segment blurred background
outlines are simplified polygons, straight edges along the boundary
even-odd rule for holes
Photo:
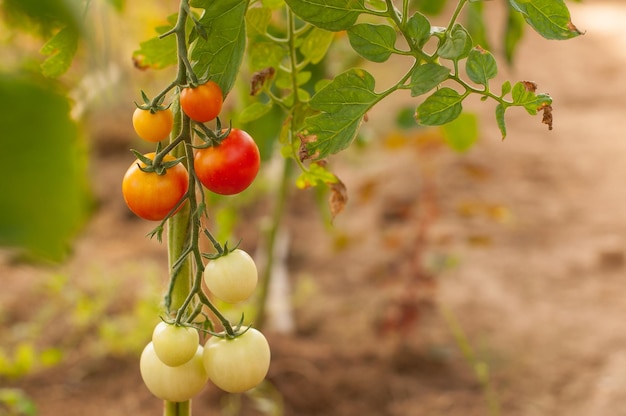
[[[554,129],[550,130],[520,109],[507,113],[508,137],[502,142],[491,104],[476,100],[465,105],[471,132],[439,128],[403,128],[402,115],[417,105],[409,95],[396,94],[369,113],[356,146],[328,160],[349,191],[346,209],[331,222],[324,191],[289,189],[273,254],[276,258],[265,326],[273,356],[267,383],[245,395],[225,395],[210,385],[192,402],[196,415],[407,415],[626,416],[625,240],[626,236],[625,142],[621,123],[626,107],[626,52],[622,26],[626,18],[626,4],[618,0],[568,2],[574,23],[585,35],[569,41],[546,41],[527,28],[510,65],[501,60],[499,80],[532,81],[554,98]],[[0,415],[155,415],[163,405],[146,390],[139,375],[138,356],[158,321],[159,305],[168,280],[166,246],[144,236],[155,226],[132,215],[121,199],[121,177],[134,158],[128,149],[149,150],[135,135],[130,119],[141,90],[153,96],[174,77],[172,70],[139,70],[133,65],[132,54],[178,8],[177,2],[92,0],[86,14],[60,14],[49,2],[0,0],[0,144],[0,279]],[[260,263],[268,256],[264,237],[271,228],[276,205],[277,159],[269,146],[262,174],[252,187],[237,198],[212,198],[210,209],[218,237],[241,243]],[[86,21],[74,61],[66,74],[54,81],[40,76],[41,48],[52,31],[54,19]],[[494,54],[501,59],[504,1],[484,2]],[[381,87],[402,75],[403,66],[392,61],[384,65],[366,64]],[[451,135],[465,135],[472,147],[453,149]],[[240,97],[233,92],[226,102],[227,111],[237,112]]]

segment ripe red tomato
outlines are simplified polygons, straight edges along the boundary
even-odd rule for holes
[[[180,96],[180,105],[185,114],[194,120],[202,123],[210,121],[216,118],[219,114],[221,110],[223,102],[223,95],[219,86],[214,81],[209,81],[204,84],[198,86],[194,88],[190,87],[182,89]]]
[[[137,134],[143,139],[149,142],[158,142],[166,139],[169,135],[173,127],[173,114],[170,109],[160,110],[152,113],[148,110],[146,110],[137,107],[133,114],[132,119],[133,126]]]
[[[177,205],[188,189],[188,172],[182,164],[178,164],[168,169],[165,174],[159,175],[154,172],[143,172],[138,166],[146,167],[141,161],[137,160],[128,168],[122,182],[122,190],[124,199],[129,209],[138,216],[147,220],[152,220],[156,221],[164,219],[171,210]],[[175,159],[168,154],[164,159],[165,163]],[[152,160],[156,154],[150,153],[144,156]]]
[[[236,194],[246,189],[256,177],[260,166],[260,155],[258,147],[250,135],[244,131],[236,129],[232,129],[229,135],[219,145],[197,150],[194,159],[194,168],[199,180],[209,190],[218,194],[227,195]]]

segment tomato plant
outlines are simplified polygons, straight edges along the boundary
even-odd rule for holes
[[[197,344],[195,353],[190,360],[179,366],[174,367],[164,364],[159,358],[155,351],[153,343],[149,342],[141,354],[139,366],[142,378],[146,386],[152,394],[161,399],[174,402],[183,402],[189,400],[198,393],[205,387],[208,380],[208,375],[203,364],[203,347]]]
[[[242,334],[234,338],[229,338],[225,333],[223,337],[212,336],[204,346],[203,362],[210,380],[216,385],[225,391],[232,393],[241,393],[257,386],[263,381],[269,369],[271,355],[269,345],[264,335],[259,331],[253,328],[249,328]]]
[[[139,137],[149,142],[158,142],[167,138],[172,130],[174,118],[172,112],[169,108],[152,112],[151,110],[147,109],[137,108],[134,112],[132,118],[133,126]]]
[[[207,82],[195,87],[192,86],[183,88],[180,94],[180,104],[182,109],[192,120],[203,123],[215,119],[219,114],[221,110],[223,102],[223,96],[222,91],[218,85],[212,81]]]
[[[249,298],[253,293],[257,285],[258,275],[257,269],[254,261],[250,255],[241,249],[236,249],[222,256],[212,260],[206,265],[203,273],[205,282],[209,291],[218,298],[226,302],[235,303],[243,301]]]
[[[152,340],[154,350],[160,361],[166,365],[174,367],[179,366],[187,362],[193,358],[199,344],[199,335],[197,329],[192,327],[175,325],[164,322],[160,322],[153,331]]]
[[[176,328],[195,326],[212,334],[203,347],[202,362],[211,381],[227,392],[244,392],[260,384],[269,370],[271,353],[265,336],[255,328],[241,329],[243,319],[235,326],[214,304],[208,294],[230,303],[248,299],[261,279],[255,323],[263,325],[265,299],[273,258],[268,255],[260,278],[253,260],[241,249],[232,250],[215,238],[210,229],[206,190],[223,195],[236,195],[250,186],[260,171],[261,154],[254,138],[261,123],[273,134],[267,147],[278,149],[283,157],[282,173],[272,226],[267,233],[267,250],[272,253],[293,167],[298,167],[297,187],[328,186],[332,216],[340,212],[347,200],[347,186],[333,173],[327,158],[351,146],[369,110],[396,92],[407,91],[416,101],[412,110],[414,125],[439,126],[455,121],[457,130],[464,129],[463,104],[471,95],[494,104],[495,121],[504,139],[506,133],[505,112],[514,107],[524,108],[531,115],[542,114],[542,122],[552,128],[552,98],[527,81],[495,83],[499,76],[496,57],[490,51],[480,30],[465,28],[460,19],[466,6],[482,24],[482,9],[468,0],[458,0],[446,27],[434,26],[418,9],[420,2],[409,0],[293,0],[252,2],[240,0],[181,0],[176,18],[154,38],[143,43],[134,56],[136,65],[142,68],[160,68],[177,64],[176,78],[150,100],[144,93],[144,109],[163,108],[166,99],[181,116],[167,143],[157,143],[154,160],[166,161],[175,154],[187,167],[186,186],[162,194],[170,206],[154,216],[162,221],[151,234],[160,238],[167,220],[170,284],[164,299],[164,310],[172,332],[156,333],[142,360],[163,374],[162,363],[180,364],[166,371],[192,365],[198,353],[188,361],[195,339],[174,342]],[[553,0],[509,0],[507,19],[525,20],[546,38],[567,39],[581,34],[570,21],[568,8]],[[338,54],[332,48],[337,32],[346,33],[346,43],[360,59],[376,63],[386,63],[393,55],[405,60],[398,77],[381,91],[374,76],[364,68],[346,68],[338,73],[316,70]],[[223,102],[235,85],[250,85],[249,94],[237,94],[244,104],[233,111],[235,127],[222,128],[220,117]],[[140,173],[156,180],[169,175],[175,166],[157,166]],[[245,58],[252,76],[236,83]],[[173,399],[154,387],[154,378],[144,377],[148,386],[168,401]],[[182,358],[172,352],[171,344],[188,347]],[[207,238],[215,252],[203,252],[202,238]],[[188,209],[172,214],[182,197]],[[535,8],[550,8],[549,15],[537,14]]]
[[[231,195],[239,193],[246,189],[253,181],[257,175],[260,165],[260,155],[258,147],[250,135],[244,131],[237,129],[232,129],[229,135],[218,144],[197,150],[194,157],[194,168],[199,180],[207,189],[218,194]]]
[[[125,201],[130,210],[140,217],[149,220],[162,220],[177,206],[187,191],[188,187],[188,173],[183,165],[177,164],[167,169],[161,174],[154,171],[149,172],[142,170],[148,166],[145,162],[138,160],[131,164],[124,176],[122,182],[122,192]],[[171,162],[175,160],[173,156],[167,155],[163,158],[163,162]],[[150,153],[143,156],[151,160],[155,158],[155,153]]]

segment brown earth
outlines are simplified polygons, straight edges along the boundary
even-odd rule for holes
[[[521,47],[514,72],[503,74],[503,79],[531,79],[555,98],[553,132],[519,110],[507,115],[509,137],[502,143],[493,119],[491,103],[474,103],[469,107],[482,115],[480,144],[461,156],[444,149],[431,131],[393,140],[381,140],[332,160],[333,167],[349,188],[350,201],[330,232],[323,224],[311,192],[294,192],[290,202],[286,234],[288,285],[292,289],[294,332],[284,334],[274,320],[267,331],[274,357],[268,378],[283,400],[286,415],[380,416],[384,415],[461,416],[497,415],[478,374],[489,374],[491,393],[506,416],[626,416],[626,293],[625,288],[626,191],[622,178],[626,177],[626,146],[620,125],[626,105],[626,40],[621,27],[626,18],[626,6],[620,2],[599,1],[571,5],[573,20],[587,35],[567,42],[546,42],[530,32]],[[66,273],[74,285],[92,290],[96,280],[130,283],[113,306],[123,308],[146,290],[146,274],[164,283],[165,247],[143,237],[152,226],[129,216],[121,199],[118,182],[130,160],[125,141],[119,147],[96,146],[93,172],[100,208],[78,242],[70,263],[55,271],[11,263],[7,255],[0,267],[4,285],[0,297],[5,323],[30,317],[41,293],[36,290],[53,273]],[[22,388],[36,403],[42,416],[106,415],[158,415],[161,404],[143,388],[135,357],[94,354],[95,333],[85,332],[61,365],[4,384]],[[253,250],[266,213],[265,204],[246,208],[250,219],[244,226],[244,242]],[[230,414],[217,410],[227,399],[210,386],[194,402],[195,414]],[[388,136],[382,127],[388,114],[407,100],[401,97],[372,114],[363,132]],[[43,329],[49,344],[64,340],[63,322]],[[246,398],[242,415],[260,415]],[[17,331],[18,323],[2,332]]]

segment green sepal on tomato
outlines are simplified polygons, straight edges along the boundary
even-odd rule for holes
[[[187,191],[189,177],[186,168],[179,163],[167,169],[160,175],[155,172],[146,172],[141,169],[146,168],[147,164],[140,160],[135,160],[128,169],[122,180],[122,191],[125,202],[131,211],[143,219],[155,221],[163,220],[179,203]],[[173,156],[167,155],[163,158],[163,162],[171,162],[175,160]],[[149,153],[143,156],[151,160],[155,158],[155,153]]]
[[[258,147],[253,139],[247,132],[237,129],[232,129],[229,135],[218,144],[197,150],[194,157],[194,168],[199,180],[208,190],[221,195],[232,195],[242,192],[253,182],[257,175],[260,167],[260,153]]]

